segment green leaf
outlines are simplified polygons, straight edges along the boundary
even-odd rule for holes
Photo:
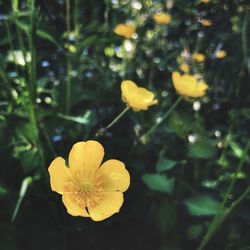
[[[195,239],[199,237],[202,232],[202,225],[200,224],[196,224],[194,225],[193,225],[189,227],[187,232],[188,238],[193,239]]]
[[[15,20],[15,22],[18,27],[19,28],[24,31],[28,36],[29,33],[29,29],[30,31],[29,26],[29,25],[24,23],[17,20]]]
[[[193,118],[188,114],[184,112],[180,112],[174,111],[171,115],[169,119],[169,126],[173,132],[174,131],[179,137],[184,138],[185,138],[192,129],[193,128],[192,123],[193,125]]]
[[[88,112],[87,110],[83,116],[72,116],[68,115],[58,114],[59,117],[69,121],[72,121],[77,123],[82,124],[84,125],[89,124],[92,113],[89,109]]]
[[[164,201],[157,207],[155,214],[155,220],[157,224],[156,224],[159,228],[162,234],[164,235],[172,229],[175,224],[176,220],[176,210],[174,206],[171,203]]]
[[[19,193],[19,197],[16,204],[11,220],[13,222],[15,219],[19,210],[19,209],[24,197],[26,194],[28,186],[32,183],[33,180],[32,177],[29,176],[25,178],[22,182],[22,183]]]
[[[53,36],[46,32],[42,30],[37,30],[36,33],[40,38],[44,39],[53,43],[57,46],[60,47],[60,45],[53,37]]]
[[[55,40],[57,39],[54,39],[52,35],[43,30],[38,29],[37,31],[36,29],[36,35],[43,39],[44,39],[53,43],[57,46],[60,47],[60,44]],[[30,27],[30,25],[24,23],[17,20],[15,21],[18,27],[28,35],[29,35]]]
[[[156,163],[156,168],[157,172],[163,172],[163,171],[172,169],[177,163],[178,162],[169,159],[163,158],[159,158],[157,164]]]
[[[20,152],[19,157],[21,164],[23,168],[24,173],[27,174],[31,172],[36,169],[39,170],[41,169],[39,169],[41,162],[41,157],[37,149],[38,148],[33,148],[30,150],[28,150]]]
[[[229,144],[233,151],[235,156],[241,159],[244,153],[244,150],[236,143],[232,141],[231,140],[230,144]]]
[[[186,205],[190,214],[196,216],[207,216],[214,215],[218,213],[220,208],[220,203],[215,200],[210,196],[206,195],[196,195],[191,197],[185,201],[185,205]]]
[[[199,141],[195,143],[191,144],[189,144],[189,151],[188,153],[190,157],[205,159],[209,159],[213,157],[215,155],[216,151],[215,145],[214,147],[211,142],[207,140],[202,140],[204,141]]]
[[[1,185],[0,186],[0,197],[1,197],[7,194],[8,192],[6,188]]]
[[[142,177],[143,182],[147,185],[149,189],[166,193],[172,193],[174,187],[175,181],[175,179],[173,178],[167,178],[166,176],[158,174],[144,174]]]

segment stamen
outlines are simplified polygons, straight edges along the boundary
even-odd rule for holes
[[[104,187],[106,180],[105,176],[95,173],[91,173],[81,172],[77,171],[77,172],[72,173],[72,177],[71,181],[69,181],[65,187],[65,192],[67,192],[71,194],[72,199],[78,206],[82,208],[91,207],[95,207],[100,204],[101,200],[103,199]]]

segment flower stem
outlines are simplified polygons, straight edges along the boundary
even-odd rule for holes
[[[19,26],[17,24],[17,16],[15,11],[18,11],[13,8],[13,17],[16,27],[19,46],[21,49],[25,63],[25,70],[24,75],[26,78],[26,71],[27,73],[27,81],[25,81],[25,88],[28,94],[27,97],[27,109],[29,118],[30,132],[31,141],[34,148],[37,148],[38,152],[41,162],[41,174],[46,175],[45,166],[44,154],[42,146],[40,142],[40,137],[38,125],[38,121],[35,101],[37,80],[36,75],[36,54],[35,41],[36,27],[36,23],[35,14],[36,16],[35,7],[35,0],[31,0],[27,3],[29,3],[29,8],[30,14],[29,19],[31,28],[30,29],[30,33],[26,36],[28,36],[28,41],[29,49],[31,52],[31,62],[27,62],[26,58],[27,52],[26,54],[26,49],[24,45],[23,37],[20,30]],[[14,1],[11,2],[14,3]]]
[[[140,141],[144,141],[144,139],[147,139],[149,135],[150,136],[161,124],[171,113],[178,105],[182,99],[181,95],[175,102],[167,111],[163,116],[160,122],[156,123],[145,133],[139,138]]]
[[[99,129],[96,134],[95,136],[98,137],[102,135],[110,128],[120,120],[130,108],[130,107],[127,106],[121,113],[112,120],[112,122],[111,122],[104,128]]]
[[[71,95],[71,63],[69,51],[66,56],[66,114],[69,114],[70,109]],[[70,0],[66,0],[66,20],[67,36],[69,37],[71,29],[70,24]]]
[[[230,181],[229,187],[222,201],[220,206],[219,211],[214,217],[208,228],[207,232],[206,233],[197,249],[198,250],[200,250],[204,249],[214,234],[219,228],[229,214],[245,197],[249,192],[250,191],[250,187],[248,187],[238,199],[233,203],[232,203],[230,208],[226,209],[225,210],[225,205],[229,196],[233,189],[236,181],[236,178],[232,178],[231,183]],[[241,171],[243,165],[246,159],[247,154],[250,147],[250,141],[249,141],[246,146],[242,157],[235,172],[235,174]]]

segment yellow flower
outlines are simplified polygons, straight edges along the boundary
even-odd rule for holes
[[[67,167],[64,159],[58,156],[50,165],[48,170],[50,175],[50,182],[52,190],[62,195],[62,200],[66,208],[68,213],[74,216],[90,217],[95,221],[101,221],[111,216],[115,213],[118,213],[123,203],[123,192],[127,190],[130,184],[130,176],[123,163],[120,161],[112,159],[105,162],[101,165],[104,155],[104,147],[97,141],[90,140],[85,142],[79,142],[74,144],[69,154],[69,159],[68,163],[69,167]]]
[[[194,97],[192,98],[200,97],[204,96],[208,87],[206,83],[204,82],[200,82],[192,75],[188,74],[180,75],[181,74],[177,72],[173,72],[172,75],[172,79],[174,87],[179,94],[186,97]]]
[[[202,3],[206,4],[210,2],[210,0],[201,0]]]
[[[194,61],[199,62],[203,62],[205,59],[205,55],[204,54],[195,52],[195,53],[192,54],[192,57]]]
[[[135,111],[146,110],[149,108],[147,107],[154,105],[158,103],[158,101],[155,97],[154,93],[150,91],[145,88],[139,87],[132,81],[128,80],[126,80],[121,83],[122,98],[125,103]]]
[[[186,63],[181,63],[179,67],[182,71],[186,73],[190,72],[190,66]]]
[[[164,24],[168,24],[170,23],[172,18],[171,15],[163,13],[158,13],[154,15],[153,14],[153,18],[156,23],[161,25]]]
[[[208,19],[203,19],[200,21],[203,26],[207,26],[207,27],[212,25],[212,21]]]
[[[216,52],[215,55],[216,58],[221,59],[225,57],[226,57],[227,54],[225,50],[220,50]]]
[[[115,34],[119,35],[120,36],[124,37],[128,39],[132,37],[132,36],[135,32],[136,30],[134,26],[127,24],[118,24],[115,28],[114,30]]]

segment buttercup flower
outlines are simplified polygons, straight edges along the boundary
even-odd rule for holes
[[[132,36],[135,32],[135,30],[136,30],[134,26],[127,24],[118,24],[115,28],[114,30],[115,34],[119,35],[120,36],[124,37],[128,39],[132,37]]]
[[[204,54],[195,52],[195,53],[192,54],[192,59],[197,62],[203,62],[205,59],[205,55]]]
[[[207,19],[203,19],[200,21],[203,26],[207,26],[207,27],[212,25],[212,24],[211,20]]]
[[[135,111],[146,110],[151,106],[156,104],[159,102],[158,101],[155,97],[154,93],[150,91],[145,88],[139,87],[132,81],[128,80],[126,80],[121,83],[122,98],[125,103]]]
[[[159,13],[154,15],[153,14],[153,18],[156,23],[161,25],[165,24],[169,24],[170,23],[172,18],[171,15],[163,13]]]
[[[79,142],[74,144],[69,154],[69,159],[68,163],[69,167],[67,167],[64,159],[58,156],[50,165],[48,170],[50,175],[50,182],[52,190],[62,195],[62,200],[66,208],[68,213],[74,216],[90,217],[95,221],[101,221],[111,216],[115,213],[118,213],[123,203],[123,194],[128,188],[130,184],[130,176],[123,163],[120,161],[112,159],[105,162],[101,165],[104,155],[104,149],[100,143],[96,141],[91,140],[84,142]]]
[[[190,70],[190,66],[186,63],[181,63],[179,67],[183,72],[188,73]]]
[[[221,59],[225,57],[226,57],[227,54],[225,50],[220,50],[216,52],[215,55],[216,58]]]
[[[181,74],[177,72],[173,72],[172,75],[172,79],[174,87],[179,94],[185,97],[194,97],[192,98],[200,97],[204,96],[208,87],[206,83],[204,82],[200,82],[192,75],[188,74],[180,75]]]

